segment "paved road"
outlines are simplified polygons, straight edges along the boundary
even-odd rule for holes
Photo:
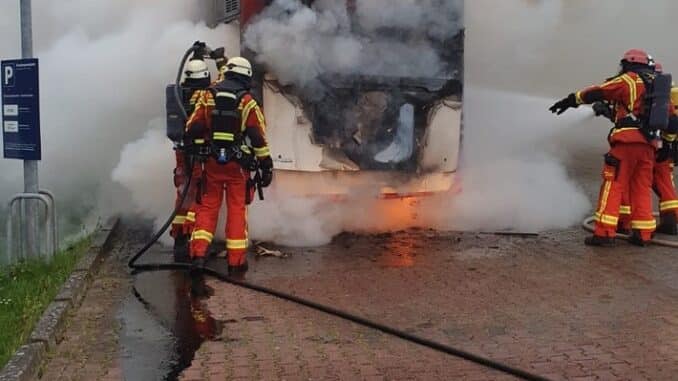
[[[253,261],[248,280],[325,303],[554,379],[648,380],[672,380],[678,373],[678,252],[662,248],[638,249],[624,244],[614,251],[585,248],[581,242],[586,233],[576,230],[545,233],[537,238],[526,238],[419,230],[373,236],[342,235],[326,247],[309,250],[288,250],[290,259],[266,258]],[[102,275],[93,286],[42,379],[161,379],[168,375],[184,380],[316,380],[388,380],[511,379],[501,374],[296,305],[208,279],[205,283],[209,296],[190,296],[190,284],[179,274],[147,274],[130,281],[122,269],[120,259],[142,240],[129,231],[126,242],[106,264]],[[158,247],[153,256],[168,255]],[[139,297],[132,297],[133,285]]]

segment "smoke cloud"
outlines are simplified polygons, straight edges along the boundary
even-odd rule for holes
[[[92,213],[95,217],[136,208],[125,195],[125,190],[110,180],[111,172],[120,159],[121,151],[125,144],[144,136],[151,120],[164,115],[164,86],[174,79],[181,55],[196,39],[206,40],[215,45],[224,44],[227,26],[211,30],[197,20],[201,7],[199,1],[105,1],[93,3],[85,0],[33,1],[35,54],[40,59],[41,91],[41,124],[43,159],[39,165],[41,187],[53,190],[57,196],[62,226],[61,231],[71,231],[84,223],[85,217]],[[0,199],[5,200],[23,188],[21,161],[0,160]],[[0,55],[3,59],[18,56],[18,33],[10,33],[18,28],[18,7],[16,12],[3,12],[0,17],[2,27],[7,29],[9,38],[2,37]],[[149,160],[172,161],[173,153],[164,143],[161,147],[139,145],[130,156],[131,164],[140,171]],[[163,173],[162,187],[143,190],[151,193],[171,186],[171,179]],[[228,47],[229,52],[237,51],[237,42]],[[155,149],[161,149],[165,156],[161,159]],[[113,205],[113,199],[122,202]]]
[[[282,82],[313,89],[324,72],[393,75],[420,73],[432,76],[449,74],[435,43],[453,36],[464,22],[466,29],[463,159],[458,173],[462,191],[424,200],[375,201],[354,194],[342,202],[291,198],[272,186],[265,202],[256,202],[251,209],[251,237],[293,245],[322,244],[341,231],[381,231],[413,226],[473,230],[505,229],[538,230],[571,226],[587,213],[591,202],[568,174],[577,171],[568,152],[576,151],[593,162],[605,151],[606,122],[593,120],[585,107],[556,118],[545,111],[549,104],[573,90],[601,80],[615,72],[619,55],[630,47],[646,47],[670,70],[678,59],[669,34],[678,3],[668,0],[655,0],[651,7],[638,7],[636,2],[615,0],[583,1],[475,0],[466,2],[464,20],[455,16],[461,1],[424,0],[417,2],[402,0],[359,0],[356,4],[359,26],[365,31],[388,35],[389,27],[423,30],[434,42],[425,42],[416,34],[371,39],[349,33],[347,14],[331,0],[317,0],[312,10],[301,8],[296,0],[280,0],[266,12],[278,12],[271,18],[261,19],[249,29],[244,41]],[[174,159],[162,123],[165,84],[173,80],[180,55],[194,40],[205,40],[214,45],[226,45],[228,55],[238,53],[238,41],[225,41],[229,25],[210,30],[198,20],[202,12],[199,1],[163,0],[130,1],[34,0],[34,40],[41,67],[43,160],[40,164],[41,185],[56,192],[64,224],[80,225],[86,215],[100,216],[133,209],[160,220],[171,211],[174,197],[171,174]],[[11,2],[0,16],[0,58],[18,57],[18,2]],[[0,159],[0,202],[22,189],[21,162]],[[642,14],[633,33],[619,33],[618,21],[621,14]]]
[[[324,74],[359,74],[389,76],[405,76],[409,75],[433,77],[448,77],[452,74],[442,58],[439,46],[435,46],[455,36],[461,28],[462,1],[428,0],[417,2],[402,0],[395,1],[377,0],[357,0],[356,5],[357,26],[352,26],[344,1],[318,0],[309,8],[297,0],[275,0],[248,28],[244,36],[244,45],[255,52],[257,61],[266,65],[283,85],[295,85],[313,96],[321,96],[323,87],[320,77]]]

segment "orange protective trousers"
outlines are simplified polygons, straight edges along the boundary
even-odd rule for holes
[[[655,148],[649,144],[639,143],[615,143],[608,154],[619,160],[616,166],[606,161],[602,174],[603,182],[600,191],[597,209],[595,215],[595,235],[603,237],[612,237],[616,235],[623,195],[628,193],[630,202],[634,206],[631,210],[631,228],[639,231],[643,240],[650,240],[653,232],[656,228],[656,222],[652,214],[652,205],[651,190],[653,178],[653,170],[655,159]]]
[[[236,162],[232,161],[220,166],[212,157],[205,163],[206,179],[205,189],[200,202],[197,206],[197,217],[191,240],[191,256],[196,257],[204,257],[213,238],[217,226],[220,208],[225,194],[227,206],[226,235],[226,247],[228,254],[228,265],[233,266],[239,266],[245,263],[248,243],[246,194],[249,174]]]
[[[674,164],[672,160],[666,160],[664,161],[655,163],[653,173],[653,188],[659,199],[659,208],[660,214],[674,213],[678,214],[678,195],[676,192],[673,172],[674,168]],[[622,204],[620,208],[620,215],[619,226],[623,229],[627,230],[631,228],[631,202],[628,193],[624,193],[622,200]]]
[[[195,221],[195,204],[198,191],[198,186],[202,173],[201,165],[196,161],[193,166],[190,188],[186,197],[182,203],[181,197],[184,189],[184,187],[188,180],[189,167],[188,158],[184,152],[177,150],[175,153],[176,165],[174,171],[174,183],[176,190],[175,208],[177,209],[177,213],[172,223],[170,235],[175,238],[181,235],[190,235],[192,231]]]

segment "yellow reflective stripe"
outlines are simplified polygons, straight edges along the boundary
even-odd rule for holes
[[[213,238],[213,234],[205,230],[197,230],[192,233],[191,240],[204,240],[210,242],[211,242]]]
[[[241,145],[240,149],[245,153],[250,154],[251,154],[251,150],[250,150],[249,146],[245,145]]]
[[[269,147],[265,146],[266,147],[259,148],[253,147],[254,152],[257,157],[263,157],[270,156],[270,151]]]
[[[203,139],[195,139],[194,142],[196,144],[204,144],[205,142],[205,140]]]
[[[185,218],[187,222],[195,222],[196,220],[196,216],[195,212],[188,212]]]
[[[234,134],[230,133],[220,132],[214,132],[213,137],[214,140],[233,141],[234,141]]]
[[[266,129],[266,125],[264,116],[262,112],[261,111],[260,106],[259,108],[258,105],[255,108],[255,113],[262,130],[265,131]]]
[[[582,97],[582,91],[577,91],[575,95],[576,95],[576,102],[579,106],[580,105],[584,103]]]
[[[246,125],[249,114],[253,108],[257,106],[257,105],[256,101],[252,99],[245,105],[241,115],[241,131],[245,131],[246,127]]]
[[[621,78],[624,80],[629,87],[629,105],[628,109],[633,112],[637,97],[637,87],[635,82],[628,75],[624,74]]]
[[[678,136],[677,134],[674,134],[662,133],[662,138],[667,141],[670,142],[671,142],[675,141]]]
[[[603,186],[603,193],[600,202],[601,203],[600,207],[597,212],[596,215],[602,215],[602,214],[606,208],[610,190],[612,183],[611,181],[605,181],[604,185]]]
[[[173,219],[172,224],[179,225],[184,224],[186,220],[186,217],[184,216],[178,216],[178,215]]]
[[[187,122],[186,123],[186,127],[187,127],[192,124],[194,120],[197,116],[202,107],[202,103],[198,102],[195,107]]]
[[[620,214],[629,215],[631,214],[631,206],[623,205],[621,206],[620,207]]]
[[[606,225],[617,226],[619,218],[614,216],[604,214],[596,213],[594,220],[596,221]]]
[[[622,132],[632,130],[636,130],[639,128],[635,127],[625,127],[623,128],[614,128],[611,135],[615,135]]]
[[[635,221],[631,221],[631,225],[632,229],[639,229],[646,230],[655,229],[656,227],[656,221],[654,220],[633,220]]]
[[[226,242],[226,248],[229,249],[247,249],[249,245],[249,243],[248,239],[238,239],[240,240],[227,239]]]
[[[605,87],[622,82],[622,78],[620,77],[616,77],[618,78],[615,78],[602,84],[600,87]]]
[[[665,201],[660,203],[660,211],[665,211],[670,209],[674,209],[678,208],[678,200],[668,200],[670,201]]]

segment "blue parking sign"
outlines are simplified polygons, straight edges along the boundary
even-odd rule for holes
[[[0,75],[2,91],[2,120],[3,150],[5,158],[28,160],[41,160],[41,152],[40,120],[39,109],[39,68],[37,59],[21,59],[19,60],[8,60],[0,62]]]

